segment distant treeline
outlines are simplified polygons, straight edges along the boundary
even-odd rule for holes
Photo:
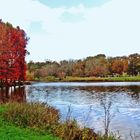
[[[84,59],[74,60],[65,60],[58,62],[54,61],[50,61],[48,60],[44,62],[36,62],[30,61],[27,65],[27,79],[30,80],[38,80],[43,79],[46,77],[56,77],[60,79],[62,79],[66,77],[66,76],[81,77],[89,77],[93,76],[97,77],[122,76],[135,76],[140,74],[140,54],[136,53],[128,56],[108,57],[107,57],[103,54],[99,54],[95,56],[91,56]]]

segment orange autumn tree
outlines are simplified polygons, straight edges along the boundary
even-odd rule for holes
[[[11,83],[17,81],[24,81],[25,79],[26,66],[25,61],[25,57],[27,53],[26,48],[27,43],[28,39],[25,32],[21,29],[18,27],[14,27],[9,23],[5,23],[1,21],[0,22],[0,79],[1,83]]]

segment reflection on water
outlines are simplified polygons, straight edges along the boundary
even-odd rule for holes
[[[19,87],[17,87],[13,88],[15,87],[0,88],[0,103],[13,102],[25,102],[26,100],[25,87],[23,86]]]
[[[105,85],[102,83],[92,83],[84,83],[80,83],[66,83],[67,84],[61,83],[38,83],[31,86],[28,86],[27,91],[27,102],[42,102],[53,106],[59,109],[61,113],[61,119],[64,120],[67,118],[70,106],[71,117],[77,120],[81,126],[87,126],[94,129],[96,132],[100,131],[104,133],[113,132],[117,133],[119,131],[120,135],[130,136],[130,132],[135,132],[135,135],[140,135],[140,83],[128,83],[123,83],[123,86],[120,87],[121,83],[105,83]]]

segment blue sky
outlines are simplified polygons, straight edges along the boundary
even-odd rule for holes
[[[59,61],[65,59],[77,59],[84,58],[88,56],[92,56],[101,53],[103,53],[109,56],[128,55],[132,53],[140,53],[140,20],[139,16],[140,10],[140,0],[21,0],[23,1],[15,0],[10,1],[8,0],[0,0],[0,18],[5,22],[11,22],[15,26],[19,26],[25,30],[27,34],[30,39],[27,48],[30,53],[30,55],[26,57],[27,61],[33,60],[34,61],[43,61],[47,59]]]

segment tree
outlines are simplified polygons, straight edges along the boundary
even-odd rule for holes
[[[73,65],[73,71],[72,69],[73,73],[72,71],[72,76],[76,76],[83,77],[85,75],[84,71],[85,73],[84,69],[85,71],[85,63],[83,61],[80,60],[76,61]]]
[[[115,59],[112,63],[111,68],[113,73],[116,74],[122,75],[123,71],[123,66],[124,68],[123,62],[121,60]]]
[[[18,27],[14,28],[10,23],[5,23],[1,21],[0,22],[0,80],[7,83],[10,81],[11,82],[18,80],[18,81],[25,80],[26,70],[25,56],[27,53],[26,47],[28,39],[26,36],[26,34],[23,30]]]
[[[136,75],[140,74],[140,54],[136,53],[134,54],[129,55],[129,59],[128,57],[129,61],[129,66],[128,71],[129,75]]]
[[[100,77],[105,76],[109,73],[108,66],[108,62],[105,55],[103,54],[99,54],[99,55],[92,57],[88,57],[85,61],[85,72],[86,76],[102,76]]]

